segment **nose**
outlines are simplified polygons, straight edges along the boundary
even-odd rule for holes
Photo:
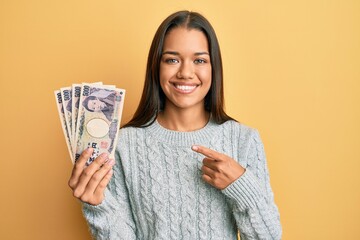
[[[189,62],[188,63],[187,61],[182,63],[177,74],[177,78],[182,79],[192,79],[194,76],[194,69],[193,65]]]

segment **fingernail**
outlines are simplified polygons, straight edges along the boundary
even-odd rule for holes
[[[113,166],[115,164],[115,160],[114,159],[110,159],[107,163],[109,166]]]
[[[89,148],[86,149],[87,153],[90,153],[93,149],[89,147]]]
[[[198,150],[198,146],[194,145],[192,146],[192,150],[197,151]]]

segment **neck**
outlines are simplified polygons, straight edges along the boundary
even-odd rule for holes
[[[194,131],[202,128],[209,122],[210,113],[208,112],[203,108],[197,110],[193,109],[177,109],[175,110],[170,108],[166,108],[158,115],[157,120],[161,126],[170,130],[185,132]]]

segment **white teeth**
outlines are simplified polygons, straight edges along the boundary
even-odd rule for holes
[[[182,85],[175,85],[175,87],[183,91],[190,91],[194,89],[195,89],[196,86]]]

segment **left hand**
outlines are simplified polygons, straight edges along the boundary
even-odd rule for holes
[[[202,154],[206,157],[203,160],[203,165],[201,169],[203,173],[202,178],[203,180],[218,189],[223,190],[233,182],[239,178],[245,172],[245,168],[244,168],[238,163],[233,159],[226,155],[202,146],[195,145],[192,146],[192,150]]]

